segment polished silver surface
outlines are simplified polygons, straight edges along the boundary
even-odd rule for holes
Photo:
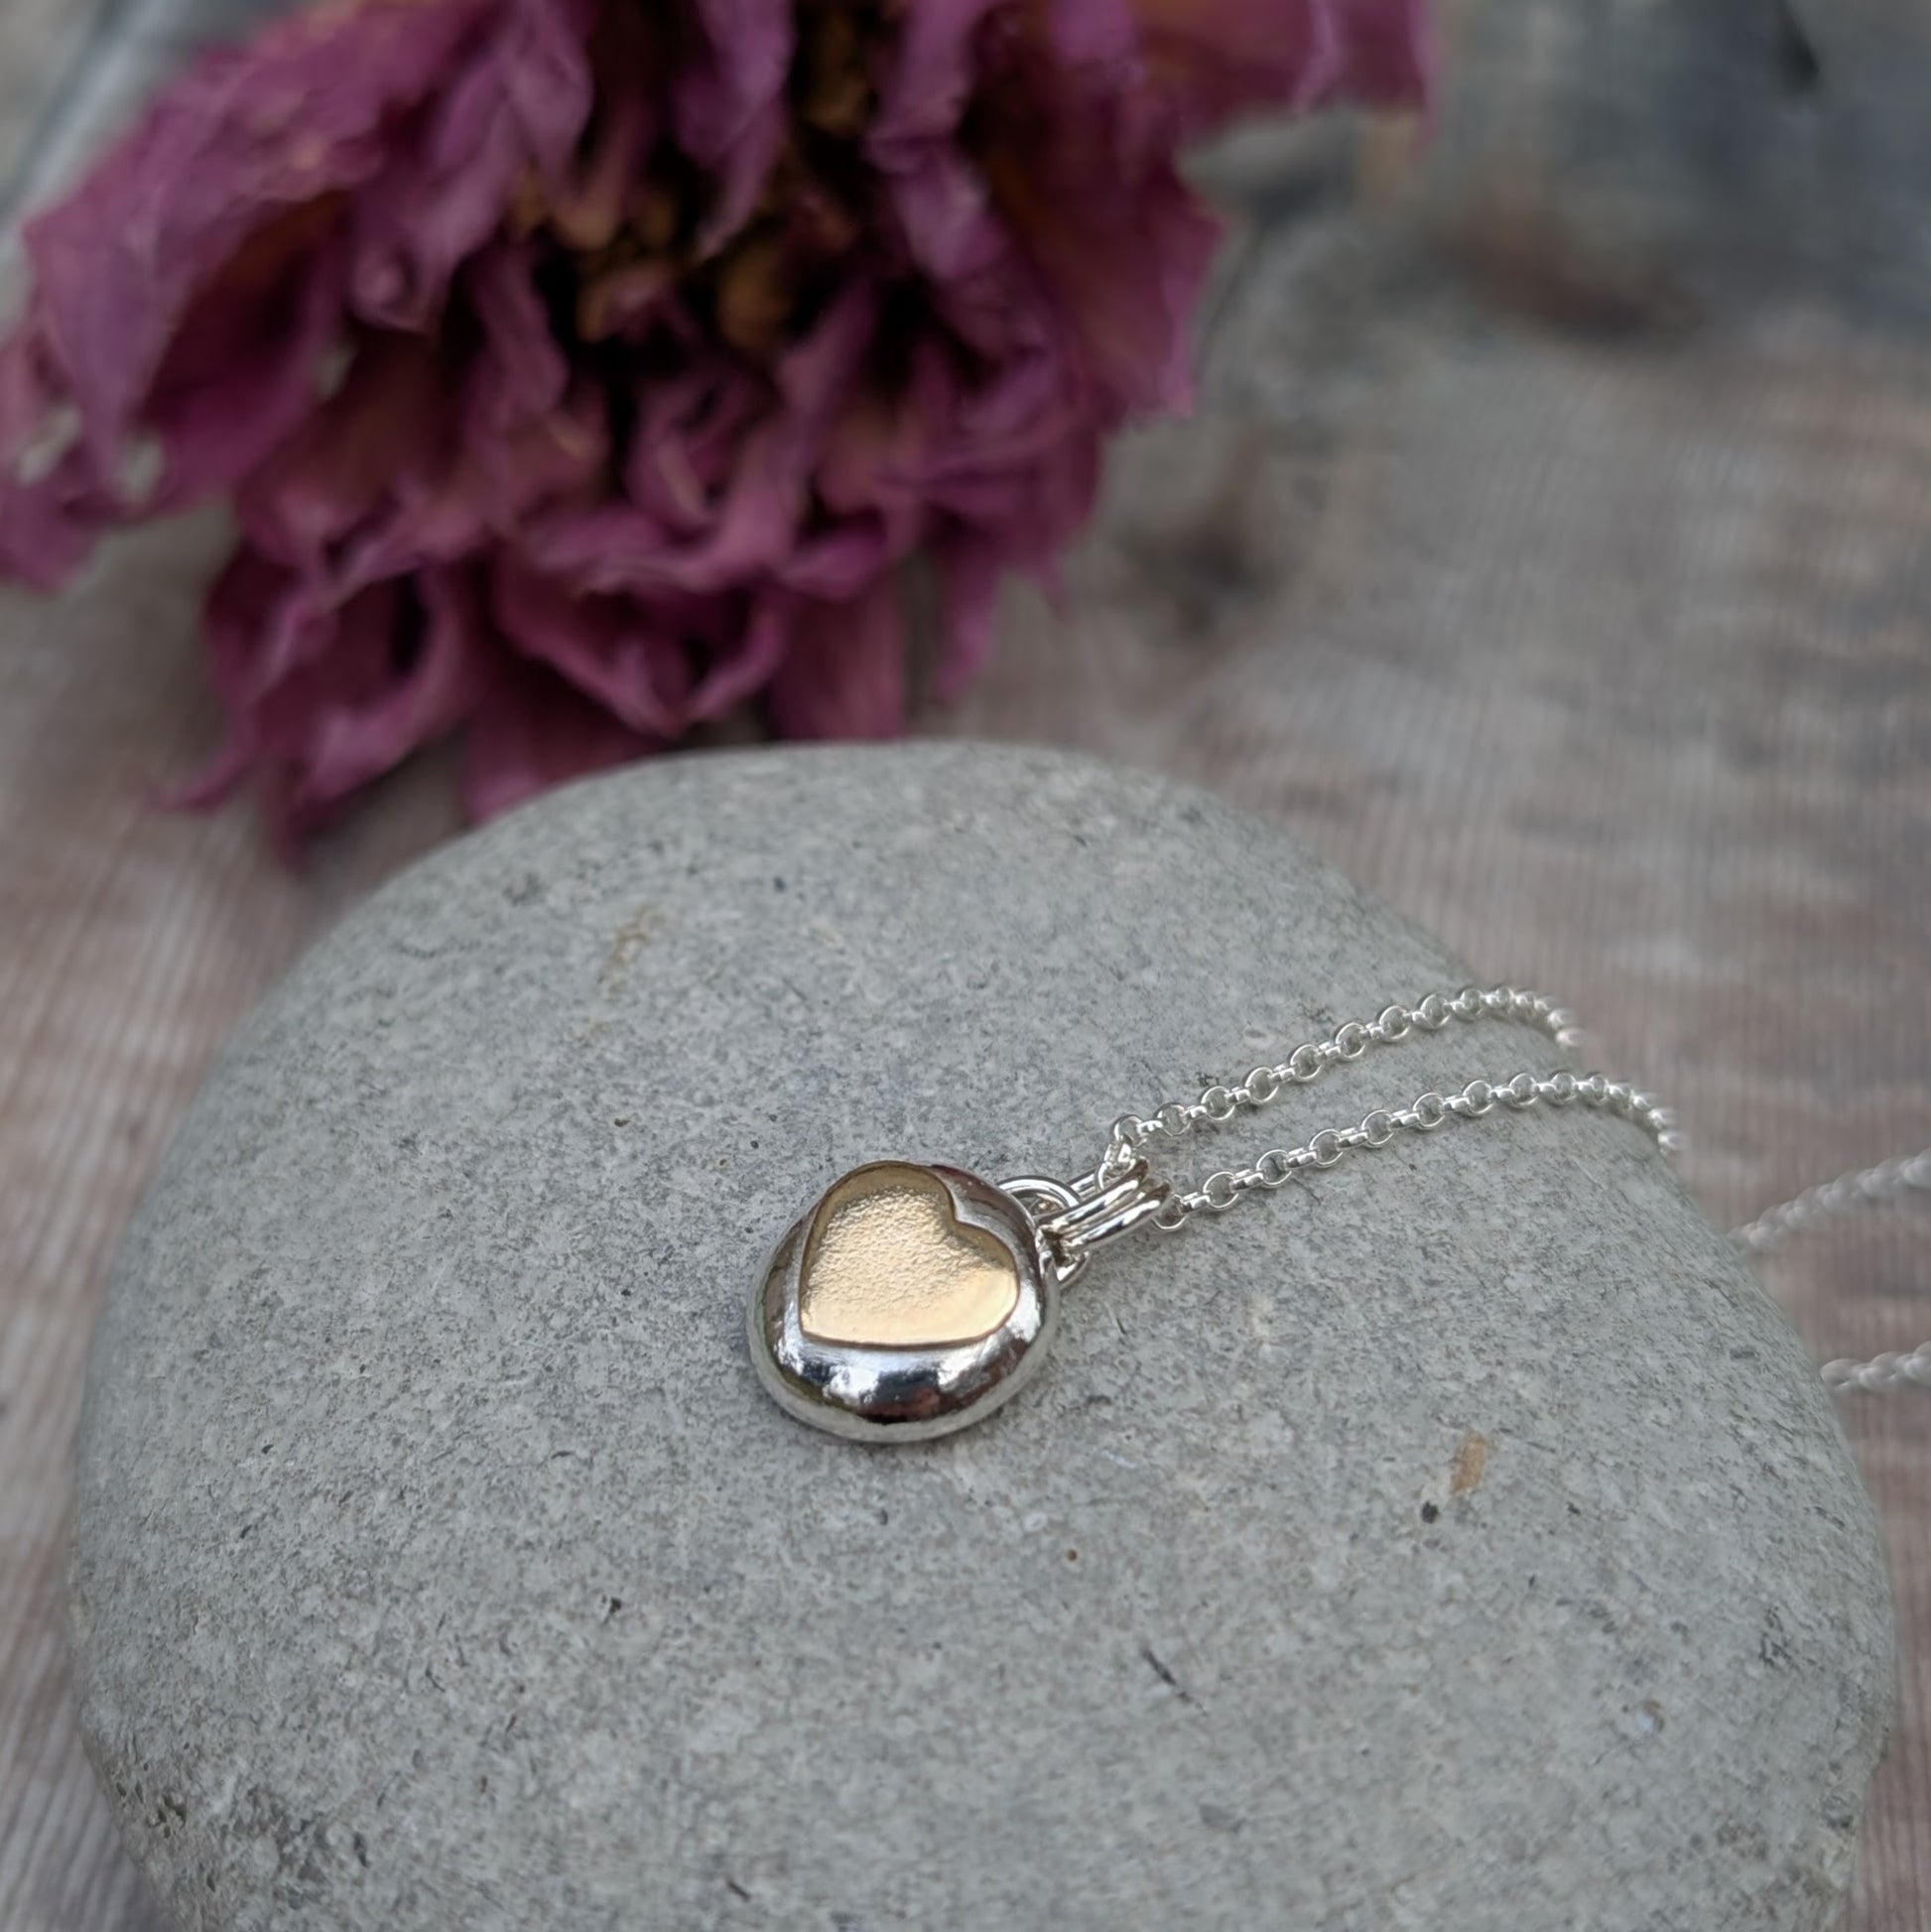
[[[959,1224],[995,1239],[1013,1264],[1019,1288],[1011,1312],[986,1336],[947,1346],[910,1348],[862,1346],[814,1338],[801,1316],[804,1269],[815,1224],[839,1189],[868,1170],[843,1177],[782,1238],[752,1298],[748,1322],[752,1358],[765,1388],[791,1416],[848,1440],[912,1442],[942,1437],[981,1419],[1017,1392],[1042,1363],[1057,1327],[1062,1269],[1029,1214],[1013,1195],[963,1170],[923,1164],[918,1170],[943,1184]]]

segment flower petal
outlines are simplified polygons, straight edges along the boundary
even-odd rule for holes
[[[245,49],[209,54],[163,94],[144,122],[63,202],[28,226],[27,249],[37,284],[39,327],[53,364],[79,410],[89,449],[104,473],[111,470],[176,330],[200,290],[256,233],[289,209],[314,204],[372,180],[386,159],[385,127],[389,117],[442,82],[452,57],[484,13],[484,0],[363,0],[359,6],[315,9],[275,24]]]
[[[355,650],[346,645],[330,655],[330,667],[344,669],[358,662],[369,683],[307,695],[300,706],[302,774],[296,802],[302,809],[319,812],[337,804],[370,780],[397,767],[412,752],[449,734],[467,713],[477,693],[484,632],[475,585],[466,574],[427,570],[398,584],[393,598],[381,600],[378,592],[364,592],[361,601],[389,605]]]
[[[560,182],[591,117],[592,89],[585,43],[593,16],[585,0],[504,0],[503,19],[486,54],[455,72],[408,149],[357,198],[354,290],[357,313],[386,327],[425,329],[434,324],[457,267],[496,233],[518,182],[529,172]]]
[[[469,818],[490,818],[557,784],[631,760],[660,746],[657,740],[628,728],[552,672],[520,657],[500,656],[491,660],[488,679],[466,732],[462,802]]]
[[[102,497],[92,465],[78,443],[78,425],[70,410],[64,415],[52,394],[38,338],[31,327],[0,346],[0,576],[45,590],[54,590],[79,566],[100,526],[114,516],[114,505]]]
[[[675,738],[687,728],[689,674],[678,638],[643,606],[625,597],[585,595],[536,569],[524,558],[508,553],[498,560],[493,586],[493,613],[504,638],[523,655],[550,668],[632,731],[658,738]]]
[[[770,594],[754,601],[747,617],[733,613],[724,644],[712,648],[709,665],[692,697],[690,708],[693,719],[715,720],[766,687],[779,669],[792,640],[794,609],[791,598]]]
[[[1120,86],[1113,55],[1085,66],[1059,67],[1035,48],[1029,51],[1020,71],[1051,110],[1014,129],[989,164],[995,198],[1070,331],[1104,411],[1115,421],[1130,413],[1185,410],[1191,400],[1190,324],[1219,235],[1219,223],[1180,176],[1170,140],[1147,117],[1144,99]]]
[[[397,157],[356,200],[354,224],[353,308],[362,319],[383,328],[426,332],[437,326],[453,273],[494,232],[527,162],[509,108],[502,77],[492,64],[478,63],[456,76],[410,149]]]
[[[432,572],[371,586],[337,607],[319,601],[296,575],[245,545],[230,561],[209,592],[207,619],[211,674],[229,719],[229,741],[212,768],[176,801],[189,806],[215,803],[251,774],[264,780],[264,801],[280,839],[291,841],[325,822],[347,796],[456,726],[475,700],[483,639],[474,587],[463,574]]]
[[[898,735],[906,727],[908,683],[903,615],[897,583],[885,573],[858,598],[848,603],[811,603],[800,607],[793,625],[790,650],[769,691],[772,720],[785,735],[807,738],[872,739]]]
[[[536,282],[537,264],[533,249],[505,241],[478,254],[465,270],[465,295],[482,332],[482,352],[468,379],[467,406],[473,417],[502,432],[555,411],[571,386],[572,366],[557,338]]]
[[[1423,0],[1129,0],[1141,26],[1151,83],[1172,106],[1186,135],[1209,131],[1235,115],[1265,107],[1307,108],[1339,96],[1384,106],[1418,106],[1426,92],[1432,62]]]
[[[332,553],[373,516],[390,495],[399,473],[432,469],[447,447],[449,418],[443,371],[434,345],[418,337],[395,334],[370,337],[355,359],[341,387],[237,493],[237,514],[254,544],[286,565],[320,573],[329,570]]]
[[[756,203],[785,138],[784,94],[795,39],[790,0],[691,0],[689,12],[698,35],[676,88],[675,110],[678,139],[691,160],[715,177],[714,197],[704,223],[702,240],[707,253],[739,228]]]
[[[963,528],[936,542],[932,551],[940,597],[940,643],[934,692],[942,701],[955,701],[987,660],[992,649],[998,587],[1007,557],[1004,547],[980,534]]]
[[[514,0],[508,11],[508,26],[496,43],[496,64],[525,148],[538,169],[549,179],[560,180],[569,168],[591,115],[596,81],[586,52],[599,15],[591,0]]]
[[[294,211],[256,235],[194,299],[155,376],[142,413],[164,453],[165,469],[153,496],[139,507],[141,514],[160,514],[235,486],[296,430],[321,399],[324,358],[339,332],[347,252],[322,203]]]

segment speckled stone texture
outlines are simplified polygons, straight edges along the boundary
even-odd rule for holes
[[[235,1039],[180,1134],[126,1243],[93,1357],[75,1499],[71,1632],[85,1730],[129,1844],[180,1923],[207,1927],[1256,1928],[1774,1932],[1831,1923],[1892,1698],[1889,1616],[1871,1516],[1812,1367],[1772,1307],[1634,1128],[1597,1116],[1503,1116],[1396,1145],[1181,1234],[1121,1242],[1071,1291],[1060,1349],[1038,1383],[981,1428],[930,1447],[854,1448],[799,1428],[760,1395],[743,1349],[744,1298],[774,1237],[838,1171],[879,1156],[949,1159],[995,1177],[1088,1165],[1110,1119],[1465,972],[1440,948],[1261,826],[1161,782],[1044,753],[931,745],[670,760],[569,791],[441,852],[382,893],[308,960]],[[1372,1054],[1224,1137],[1244,1154],[1450,1083],[1554,1064],[1540,1036],[1489,1023]]]

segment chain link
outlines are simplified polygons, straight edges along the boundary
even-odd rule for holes
[[[1249,1192],[1277,1190],[1303,1171],[1334,1168],[1347,1154],[1383,1148],[1401,1132],[1428,1135],[1456,1122],[1481,1119],[1499,1108],[1520,1112],[1538,1105],[1560,1108],[1572,1105],[1607,1111],[1633,1121],[1665,1148],[1674,1144],[1673,1115],[1650,1095],[1599,1074],[1582,1075],[1561,1071],[1543,1077],[1520,1072],[1502,1081],[1474,1080],[1457,1094],[1424,1093],[1405,1108],[1372,1110],[1354,1127],[1324,1129],[1300,1147],[1269,1149],[1248,1166],[1214,1173],[1196,1190],[1175,1192],[1153,1218],[1155,1226],[1174,1230],[1195,1213],[1224,1213]]]
[[[1115,1120],[1106,1154],[1094,1175],[1099,1180],[1124,1172],[1155,1136],[1178,1141],[1202,1126],[1222,1126],[1242,1111],[1264,1108],[1292,1087],[1311,1085],[1336,1065],[1359,1060],[1371,1049],[1442,1031],[1455,1024],[1497,1019],[1535,1028],[1566,1049],[1581,1038],[1575,1015],[1545,994],[1504,985],[1429,992],[1412,1005],[1389,1004],[1373,1020],[1346,1022],[1327,1038],[1302,1043],[1281,1062],[1254,1068],[1239,1084],[1211,1083],[1193,1102],[1168,1101],[1147,1115],[1125,1114]],[[1406,1108],[1373,1110],[1355,1127],[1325,1129],[1303,1147],[1269,1149],[1249,1166],[1214,1173],[1197,1190],[1175,1190],[1153,1220],[1170,1231],[1198,1212],[1223,1213],[1251,1191],[1277,1189],[1302,1170],[1331,1168],[1350,1152],[1382,1148],[1401,1131],[1427,1134],[1457,1119],[1480,1119],[1496,1108],[1580,1105],[1615,1112],[1646,1129],[1667,1153],[1678,1146],[1672,1114],[1648,1095],[1599,1074],[1582,1076],[1564,1071],[1546,1077],[1519,1073],[1499,1082],[1474,1081],[1453,1096],[1427,1092]]]
[[[1790,1237],[1867,1207],[1894,1203],[1914,1191],[1931,1193],[1931,1148],[1911,1156],[1895,1158],[1809,1189],[1732,1231],[1732,1242],[1748,1253],[1764,1253],[1776,1249]]]
[[[1312,1084],[1334,1065],[1361,1059],[1370,1048],[1394,1044],[1418,1034],[1438,1033],[1454,1023],[1495,1018],[1534,1026],[1564,1048],[1575,1046],[1580,1035],[1574,1015],[1543,994],[1507,986],[1484,988],[1470,986],[1453,993],[1433,991],[1411,1006],[1390,1003],[1371,1021],[1349,1021],[1328,1038],[1304,1043],[1279,1063],[1254,1067],[1239,1084],[1213,1083],[1192,1102],[1168,1101],[1146,1116],[1125,1113],[1114,1122],[1109,1147],[1098,1172],[1107,1175],[1122,1172],[1156,1134],[1177,1141],[1203,1125],[1223,1125],[1241,1111],[1264,1108],[1290,1087]]]
[[[1730,1239],[1743,1253],[1753,1255],[1771,1252],[1793,1236],[1868,1207],[1893,1204],[1916,1192],[1931,1193],[1931,1148],[1910,1156],[1894,1158],[1809,1189],[1731,1231]],[[1835,1392],[1879,1393],[1906,1387],[1931,1387],[1931,1341],[1908,1352],[1886,1352],[1867,1359],[1836,1359],[1823,1365],[1825,1384]]]
[[[1666,1155],[1680,1150],[1672,1111],[1626,1082],[1560,1071],[1547,1075],[1515,1074],[1500,1082],[1474,1080],[1455,1095],[1426,1092],[1405,1108],[1371,1110],[1353,1127],[1323,1129],[1302,1146],[1269,1148],[1248,1165],[1216,1171],[1195,1190],[1173,1190],[1151,1219],[1158,1228],[1176,1230],[1196,1214],[1223,1214],[1252,1192],[1279,1190],[1301,1173],[1331,1169],[1352,1153],[1381,1149],[1403,1132],[1423,1135],[1496,1111],[1579,1106],[1611,1113],[1643,1128]],[[1566,1049],[1581,1037],[1574,1015],[1543,994],[1509,986],[1468,987],[1453,993],[1432,991],[1413,1005],[1389,1004],[1371,1021],[1348,1021],[1327,1038],[1303,1043],[1279,1063],[1258,1066],[1237,1084],[1212,1083],[1192,1102],[1166,1101],[1149,1115],[1123,1114],[1114,1123],[1105,1157],[1083,1185],[1096,1192],[1131,1171],[1155,1136],[1178,1141],[1203,1126],[1223,1126],[1241,1112],[1266,1107],[1291,1087],[1310,1085],[1335,1065],[1360,1060],[1369,1050],[1478,1020],[1503,1020],[1536,1028]],[[1768,1252],[1795,1234],[1866,1207],[1894,1202],[1913,1192],[1931,1193],[1931,1148],[1814,1187],[1731,1232],[1730,1239],[1746,1256]],[[1931,1341],[1911,1352],[1830,1361],[1821,1371],[1827,1387],[1838,1392],[1875,1392],[1910,1386],[1931,1387]]]

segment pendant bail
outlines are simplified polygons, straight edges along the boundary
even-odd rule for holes
[[[1032,1216],[1040,1239],[1057,1264],[1063,1283],[1081,1269],[1091,1249],[1126,1233],[1160,1211],[1172,1192],[1166,1183],[1151,1178],[1146,1160],[1136,1158],[1117,1179],[1108,1174],[1105,1164],[1068,1185],[1032,1176],[1001,1183],[1002,1189],[1020,1200]]]

